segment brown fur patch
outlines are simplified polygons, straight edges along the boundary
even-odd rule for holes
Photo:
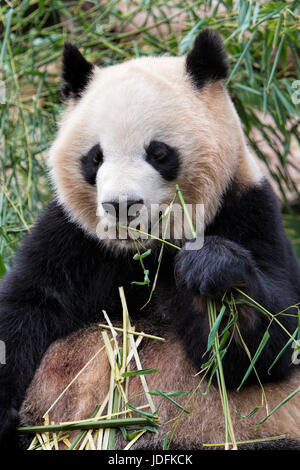
[[[67,339],[58,341],[50,347],[41,364],[28,391],[20,413],[22,423],[27,426],[42,423],[42,415],[83,366],[102,346],[101,328],[94,326],[72,335]],[[229,400],[233,424],[237,440],[247,440],[283,434],[300,439],[300,393],[273,414],[263,425],[256,429],[255,425],[266,415],[266,409],[262,408],[250,418],[241,419],[236,412],[246,415],[254,408],[261,404],[261,390],[259,386],[252,386],[239,392],[229,392]],[[139,353],[143,368],[157,368],[160,372],[147,376],[147,382],[150,390],[156,389],[165,391],[178,390],[186,391],[196,389],[201,376],[195,376],[196,371],[187,360],[179,340],[173,332],[169,330],[165,343],[143,338]],[[183,414],[174,436],[172,447],[178,449],[190,449],[201,448],[203,443],[224,443],[224,418],[218,389],[212,386],[205,397],[198,391],[186,406],[191,415]],[[101,403],[108,391],[110,369],[105,352],[99,354],[56,405],[50,414],[50,419],[56,422],[85,419],[89,417],[97,404]],[[161,448],[163,437],[167,431],[173,431],[174,421],[168,422],[180,414],[180,409],[166,399],[154,396],[155,405],[162,403],[159,413],[162,425],[158,436],[149,432],[136,443],[137,448]],[[298,370],[288,381],[278,384],[268,384],[264,387],[270,411],[299,386],[300,374]],[[130,403],[135,406],[143,405],[146,401],[139,377],[134,377],[130,380],[129,397]],[[125,442],[120,434],[117,440],[117,448],[124,448]],[[184,406],[189,396],[175,399]],[[206,384],[202,383],[201,392],[205,390]],[[137,329],[141,331],[143,325],[137,325]]]

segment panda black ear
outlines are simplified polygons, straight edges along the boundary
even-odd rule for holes
[[[78,49],[70,43],[66,42],[64,45],[62,64],[62,76],[61,93],[64,98],[70,98],[72,97],[76,99],[80,98],[81,94],[87,85],[92,75],[94,66],[84,58]]]
[[[205,29],[196,37],[193,48],[188,54],[186,58],[186,69],[196,86],[200,88],[204,86],[207,82],[219,80],[227,78],[228,72],[228,66],[222,40],[218,32],[213,30]]]

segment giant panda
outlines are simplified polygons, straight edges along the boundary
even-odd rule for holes
[[[192,51],[181,57],[142,57],[117,65],[99,68],[89,63],[73,45],[66,44],[63,51],[62,93],[67,103],[60,122],[58,133],[50,149],[48,163],[56,194],[25,239],[16,256],[14,266],[4,278],[0,288],[0,339],[6,343],[7,360],[0,370],[0,428],[1,450],[20,447],[15,425],[41,424],[44,412],[70,381],[103,344],[99,324],[104,309],[115,327],[121,320],[121,306],[118,287],[123,286],[132,323],[136,329],[164,337],[165,343],[144,339],[141,345],[140,356],[143,368],[155,368],[160,371],[147,377],[149,388],[161,390],[192,390],[199,381],[198,372],[205,361],[209,329],[206,300],[212,298],[219,302],[225,292],[233,292],[236,286],[275,315],[289,307],[279,318],[286,332],[257,308],[241,302],[238,308],[238,325],[249,352],[253,357],[268,327],[270,338],[254,366],[264,386],[270,411],[299,387],[300,370],[291,360],[292,350],[289,346],[269,372],[270,366],[297,326],[296,303],[300,301],[300,268],[293,249],[284,232],[276,198],[247,147],[239,118],[225,88],[228,67],[221,39],[215,31],[205,30],[197,36]],[[107,207],[115,207],[116,214],[125,200],[126,212],[137,202],[142,210],[153,204],[170,204],[177,184],[187,204],[204,206],[204,244],[193,250],[185,239],[181,242],[180,251],[166,245],[152,300],[143,308],[149,297],[149,288],[131,283],[141,278],[141,267],[133,258],[137,243],[130,237],[112,239],[98,236],[104,226],[118,224]],[[249,358],[238,336],[234,334],[222,361],[237,441],[259,440],[270,436],[285,435],[283,440],[252,443],[243,448],[300,448],[300,397],[298,393],[256,430],[255,424],[267,413],[263,407],[250,419],[240,418],[260,403],[261,390],[253,369],[240,392],[235,391],[249,366]],[[173,449],[202,449],[205,443],[224,442],[224,419],[218,388],[214,381],[208,394],[196,393],[189,406],[193,413],[185,415],[172,440]],[[55,423],[88,418],[107,392],[109,381],[109,364],[104,352],[96,358],[52,410],[50,417]],[[170,428],[176,410],[168,400],[163,400],[160,409],[161,426],[159,434],[145,433],[132,449],[162,449],[162,438]],[[152,254],[145,260],[152,282],[162,244],[153,237],[142,241]],[[140,380],[134,378],[129,393],[135,396],[134,406],[139,404]],[[123,448],[121,432],[116,441],[116,448]],[[160,397],[152,397],[157,405]]]

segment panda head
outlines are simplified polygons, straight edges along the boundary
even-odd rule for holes
[[[86,61],[75,46],[66,43],[63,54],[62,93],[67,102],[67,107],[62,116],[58,134],[50,150],[49,164],[58,199],[73,220],[80,224],[89,234],[96,237],[108,228],[118,225],[118,215],[121,210],[127,214],[139,215],[139,226],[147,226],[152,206],[158,219],[161,214],[160,206],[171,204],[178,183],[186,203],[192,205],[203,204],[205,225],[209,223],[216,213],[226,189],[232,181],[237,180],[241,186],[250,184],[257,179],[257,169],[251,160],[246,148],[239,120],[224,86],[224,80],[227,75],[227,66],[222,41],[216,32],[205,30],[199,34],[192,50],[186,57],[143,57],[105,68],[98,68]],[[108,243],[128,248],[133,245],[127,238],[122,240],[118,237]]]

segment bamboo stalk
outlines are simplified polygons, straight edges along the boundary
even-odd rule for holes
[[[145,332],[139,332],[132,330],[127,330],[127,333],[133,335],[139,336],[164,342],[165,340],[165,338],[160,337],[144,333]],[[107,325],[103,324],[98,324],[99,327],[107,329],[109,329],[111,328]],[[124,331],[123,328],[115,327],[114,326],[114,330],[119,332],[123,332]]]
[[[156,413],[155,412],[156,409],[151,396],[149,393],[149,389],[144,375],[140,375],[141,382],[145,392],[145,394],[148,400],[152,413]],[[143,369],[137,350],[136,345],[132,336],[130,336],[130,340],[131,346],[133,350],[136,364],[138,369],[139,370]]]
[[[216,352],[216,358],[218,366],[216,372],[220,394],[223,408],[224,412],[225,424],[225,449],[228,450],[229,448],[229,442],[228,435],[230,435],[233,447],[233,450],[237,450],[237,443],[235,437],[231,416],[226,386],[222,363],[220,355],[219,346],[219,334],[217,333],[215,337],[214,344],[214,349]],[[215,324],[216,320],[216,308],[215,304],[212,300],[208,300],[208,314],[209,318],[210,328]]]
[[[123,287],[119,287],[119,294],[120,296],[123,309],[123,339],[122,352],[123,350],[122,357],[122,365],[120,371],[121,376],[125,371],[126,370],[127,354],[128,348],[127,344],[128,338],[128,321],[127,323],[128,315],[128,310],[126,301]]]
[[[28,433],[35,433],[56,432],[70,430],[68,431],[81,430],[97,429],[101,428],[105,429],[110,428],[115,428],[133,426],[143,426],[145,425],[158,426],[156,422],[148,417],[142,418],[134,418],[116,419],[106,420],[92,421],[84,423],[60,424],[53,424],[46,426],[42,425],[38,426],[20,427],[16,428],[18,432],[27,434]]]
[[[255,443],[266,442],[276,440],[281,440],[286,438],[286,435],[280,435],[278,436],[274,436],[258,439],[241,441],[237,441],[236,444],[248,444]],[[202,443],[203,447],[225,446],[225,443]],[[227,444],[233,445],[232,441]]]
[[[106,418],[109,419],[112,417],[113,417],[124,414],[128,414],[132,413],[132,410],[128,409],[125,410],[119,411],[118,411],[111,414],[102,415],[101,418],[104,419]],[[93,418],[89,418],[82,420],[75,421],[69,422],[70,421],[65,422],[61,422],[59,423],[60,425],[69,424],[73,424],[90,422],[95,420],[95,421],[99,420],[99,419],[95,417]],[[146,409],[144,408],[148,408],[151,406],[149,404],[145,404],[136,408],[136,409],[141,410]]]
[[[96,410],[95,414],[91,416],[94,418],[97,418],[94,420],[100,420],[101,417],[102,419],[102,414],[106,408],[109,400],[109,394],[107,394],[101,405],[98,410]],[[88,437],[92,432],[91,428],[90,430],[86,432],[84,437],[83,438],[80,447],[80,451],[82,447],[83,450],[84,449],[88,441]],[[73,446],[75,448],[77,444]],[[80,441],[79,439],[78,443]]]

